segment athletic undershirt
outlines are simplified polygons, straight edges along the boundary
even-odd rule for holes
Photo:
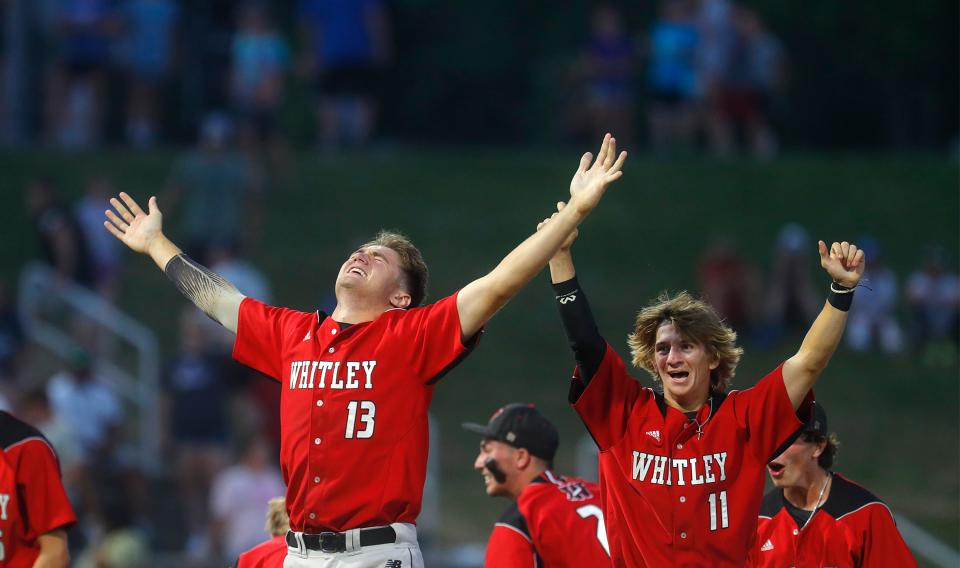
[[[785,507],[787,511],[797,524],[798,528],[801,528],[808,522],[812,515],[812,511],[803,509],[795,506],[784,497],[783,499]]]
[[[580,371],[580,379],[584,388],[595,374],[601,363],[606,351],[606,342],[600,334],[595,321],[585,294],[579,284],[578,279],[574,278],[553,285],[562,322]]]

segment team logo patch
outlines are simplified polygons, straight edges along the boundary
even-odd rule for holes
[[[652,431],[647,431],[646,434],[647,435],[653,438],[659,443],[660,443],[661,439],[661,435],[659,430],[650,430]]]
[[[384,568],[402,568],[402,561],[400,560],[387,560],[385,565]]]
[[[761,548],[760,550],[763,552],[769,551],[774,549],[772,542],[768,539]]]

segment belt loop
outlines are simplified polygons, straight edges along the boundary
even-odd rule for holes
[[[308,553],[304,539],[304,533],[300,532],[293,532],[297,542],[299,556],[307,557]]]
[[[345,552],[353,552],[361,549],[360,538],[360,529],[350,529],[345,532]]]

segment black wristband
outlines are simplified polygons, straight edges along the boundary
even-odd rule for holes
[[[835,282],[832,282],[830,286],[830,293],[828,296],[827,301],[835,308],[844,312],[849,311],[851,306],[855,287],[848,287]]]

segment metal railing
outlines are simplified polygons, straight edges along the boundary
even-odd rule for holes
[[[51,317],[56,310],[50,310],[51,306],[66,307],[83,316],[110,335],[110,340],[121,348],[116,351],[121,353],[135,355],[133,369],[128,371],[120,362],[99,356],[95,364],[96,371],[115,391],[120,397],[137,408],[136,456],[140,466],[147,472],[157,472],[159,467],[160,439],[158,402],[160,370],[159,344],[153,331],[85,287],[61,280],[51,267],[43,263],[35,262],[27,265],[20,273],[18,295],[18,312],[27,337],[64,359],[82,346]]]

